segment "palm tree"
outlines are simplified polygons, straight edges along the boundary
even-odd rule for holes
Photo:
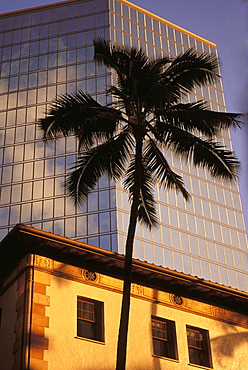
[[[131,208],[126,244],[123,297],[118,342],[116,370],[125,370],[130,299],[133,245],[137,220],[151,229],[156,226],[157,219],[153,188],[155,180],[166,189],[174,189],[182,194],[185,199],[189,199],[189,194],[185,188],[182,177],[172,170],[166,158],[166,150],[172,150],[175,155],[182,155],[185,161],[190,161],[196,166],[204,167],[216,178],[232,179],[236,177],[238,163],[232,152],[221,146],[216,137],[222,130],[234,126],[239,126],[238,115],[211,111],[207,102],[183,103],[185,97],[197,86],[214,83],[218,77],[218,61],[213,55],[189,50],[173,59],[166,56],[156,60],[149,59],[141,49],[115,46],[102,39],[93,40],[95,51],[95,61],[112,69],[116,75],[117,84],[108,88],[107,92],[113,99],[112,104],[105,106],[100,104],[87,93],[80,91],[76,93],[57,97],[51,105],[47,116],[38,122],[44,133],[44,140],[52,139],[73,134],[78,138],[78,157],[77,162],[67,177],[66,186],[69,196],[73,198],[76,204],[82,203],[94,188],[99,178],[105,174],[116,182],[124,175],[124,186],[129,192]]]

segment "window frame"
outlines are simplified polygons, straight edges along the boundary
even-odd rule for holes
[[[188,346],[189,363],[193,365],[203,366],[204,367],[211,368],[213,367],[212,363],[211,348],[210,346],[209,331],[198,327],[194,327],[189,325],[186,325],[187,344]],[[190,336],[187,334],[190,332],[194,332],[199,334],[198,338],[196,337],[194,338],[196,343],[196,345],[190,344],[189,341]],[[197,347],[197,342],[202,342],[198,345]],[[191,357],[193,357],[194,355],[195,359]]]
[[[81,296],[77,296],[77,338],[80,338],[92,341],[100,342],[101,343],[105,343],[104,332],[104,303],[93,299]],[[80,304],[84,303],[84,305]]]
[[[178,352],[176,332],[176,325],[175,321],[159,317],[152,315],[151,318],[152,340],[153,344],[153,356],[165,358],[173,360],[178,361]],[[164,325],[161,328],[154,329],[153,324],[156,322]],[[161,335],[156,336],[155,330],[159,331]],[[163,334],[165,335],[166,332],[166,338],[163,338]],[[166,326],[166,331],[165,329]]]

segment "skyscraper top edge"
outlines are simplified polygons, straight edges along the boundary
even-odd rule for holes
[[[216,47],[216,44],[208,40],[197,35],[192,32],[185,29],[161,17],[133,3],[126,0],[117,0],[119,1],[126,5],[131,6],[140,11],[141,11],[146,14],[173,27],[180,31],[186,32],[189,36],[192,36],[210,45],[211,46]],[[4,17],[18,13],[23,13],[29,11],[33,11],[41,9],[48,8],[55,6],[59,6],[65,4],[78,2],[78,0],[65,0],[67,1],[63,1],[55,2],[51,4],[47,4],[33,7],[24,9],[21,9],[5,13],[0,13],[0,18]]]
[[[145,9],[140,7],[133,3],[126,0],[117,0],[130,6],[132,6],[136,8],[136,9],[141,11],[161,21],[165,22],[169,25],[179,30],[180,31],[186,32],[187,34],[196,38],[204,42],[205,42],[214,47],[216,47],[216,44],[197,35],[169,21]]]

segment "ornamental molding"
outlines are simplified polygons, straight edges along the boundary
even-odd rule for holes
[[[47,269],[51,269],[52,267],[52,260],[46,257],[41,256],[39,255],[35,255],[35,259],[34,266]]]

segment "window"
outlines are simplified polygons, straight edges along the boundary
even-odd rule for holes
[[[188,326],[186,326],[188,345],[189,357],[189,361],[190,363],[207,367],[212,367],[211,355],[210,354],[209,336],[208,331],[199,328]]]
[[[175,322],[168,320],[163,319],[158,317],[152,316],[152,331],[153,345],[154,355],[175,359],[178,359],[175,326]]]
[[[103,302],[101,302],[86,298],[82,297],[78,297],[77,302],[77,336],[94,340],[104,342],[103,313]]]

